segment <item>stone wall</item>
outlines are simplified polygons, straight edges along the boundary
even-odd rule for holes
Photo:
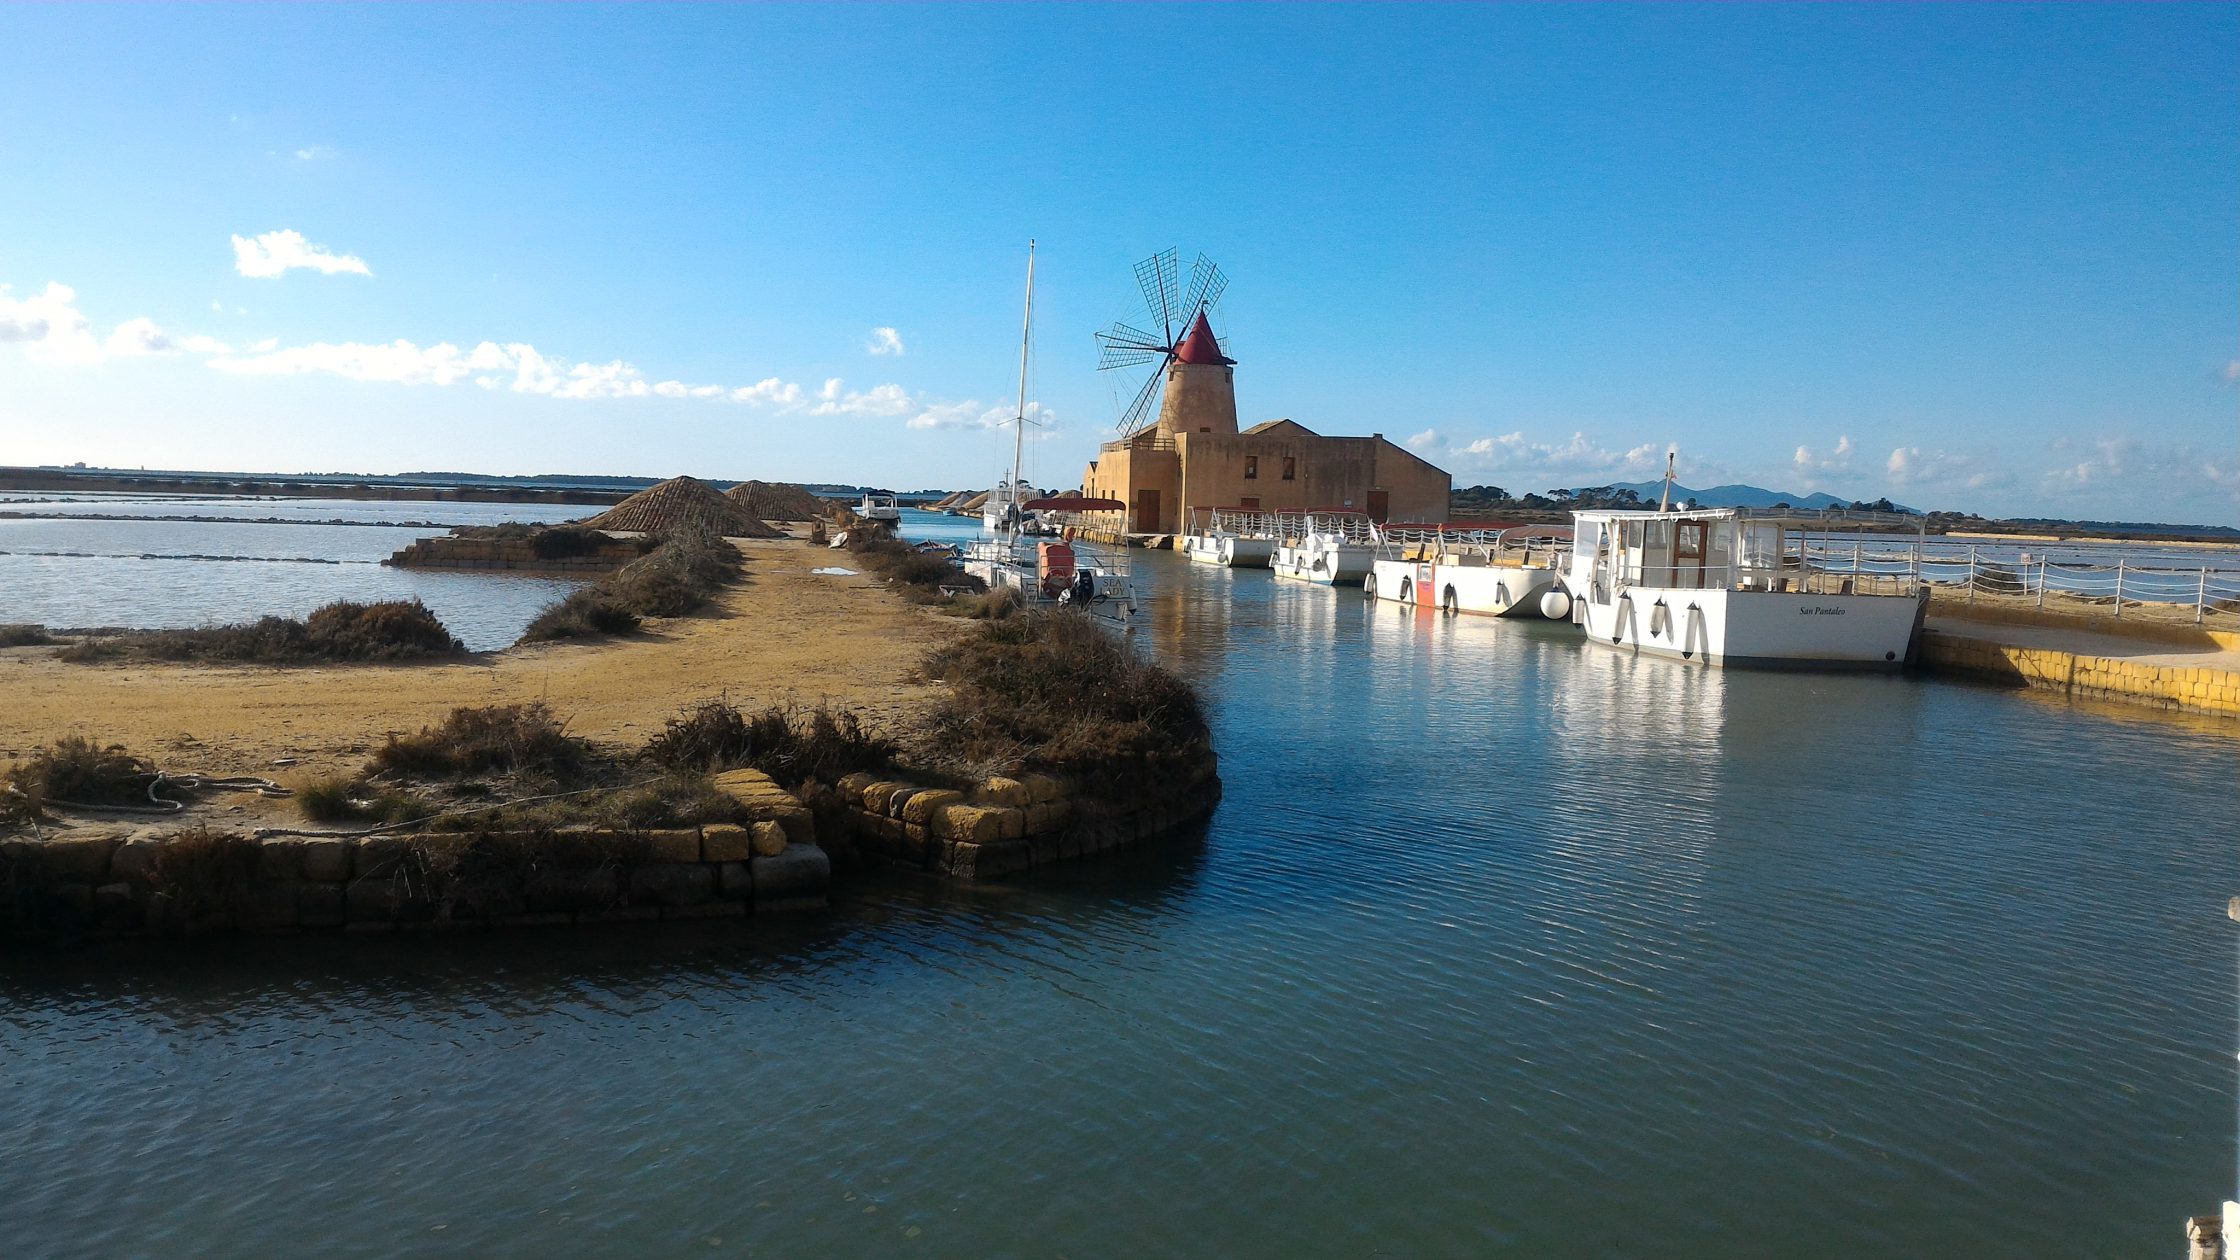
[[[2240,671],[2207,667],[2186,667],[2074,653],[2058,649],[2025,647],[1929,629],[1921,634],[1921,662],[1924,668],[1963,673],[2069,694],[2240,718]]]
[[[1222,795],[1215,754],[1209,751],[1180,781],[1167,783],[1157,796],[1116,803],[1093,795],[1068,780],[1040,774],[988,779],[968,790],[930,787],[862,772],[842,778],[837,786],[841,817],[859,852],[876,861],[960,879],[990,879],[1128,848],[1208,814]]]
[[[551,573],[609,573],[644,554],[636,540],[610,538],[594,555],[551,558],[538,556],[530,539],[474,539],[446,535],[417,540],[383,562],[395,567],[482,570],[524,570]]]
[[[203,830],[93,830],[0,842],[0,923],[17,937],[189,933],[330,931],[360,933],[733,917],[825,905],[832,863],[817,842],[812,813],[758,771],[718,775],[717,786],[741,803],[745,822],[671,829],[449,832],[367,835],[235,835]]]

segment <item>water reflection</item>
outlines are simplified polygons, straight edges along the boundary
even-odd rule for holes
[[[0,1051],[15,1144],[0,1169],[10,1247],[25,1254],[578,1253],[1392,1255],[1557,1254],[1612,1220],[1671,1257],[1808,1255],[2141,1254],[2217,1193],[2229,1154],[2229,1025],[2230,943],[2219,891],[2231,884],[2232,742],[2000,692],[1903,678],[1721,672],[1591,648],[1562,625],[1439,617],[1149,552],[1140,644],[1205,683],[1228,792],[1202,839],[980,890],[910,880],[872,884],[825,916],[766,923],[436,940],[238,942],[195,951],[10,956],[0,967]]]

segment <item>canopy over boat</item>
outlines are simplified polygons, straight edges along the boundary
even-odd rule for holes
[[[1048,496],[1022,504],[1025,510],[1038,511],[1077,512],[1100,511],[1124,511],[1127,505],[1123,501],[1109,498],[1095,498],[1077,495]]]

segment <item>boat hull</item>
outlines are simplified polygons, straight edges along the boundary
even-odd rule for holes
[[[1706,665],[1756,668],[1896,670],[1904,666],[1920,624],[1923,595],[1833,594],[1634,587],[1607,601],[1582,600],[1574,591],[1574,619],[1593,642],[1607,647]]]
[[[1374,551],[1366,545],[1338,544],[1278,546],[1268,564],[1275,576],[1321,584],[1357,583],[1369,574],[1373,561]]]
[[[1375,597],[1472,614],[1542,618],[1541,598],[1553,585],[1557,575],[1553,569],[1515,565],[1458,565],[1392,560],[1376,560],[1363,588]]]
[[[1275,539],[1229,535],[1189,535],[1184,540],[1183,550],[1187,558],[1195,562],[1242,568],[1270,566],[1275,549]]]

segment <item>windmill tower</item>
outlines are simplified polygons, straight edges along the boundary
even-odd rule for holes
[[[1155,333],[1117,321],[1109,332],[1099,333],[1100,371],[1123,371],[1157,365],[1132,392],[1132,401],[1123,409],[1119,425],[1124,440],[1154,427],[1164,435],[1205,432],[1234,435],[1238,430],[1231,359],[1213,329],[1210,317],[1228,283],[1218,267],[1202,254],[1195,261],[1186,290],[1179,285],[1178,253],[1171,249],[1143,261],[1134,268],[1148,316],[1143,321],[1158,328]],[[1153,394],[1160,393],[1156,421],[1150,419]]]

